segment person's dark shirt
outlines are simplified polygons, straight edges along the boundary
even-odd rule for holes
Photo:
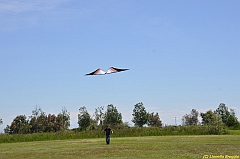
[[[106,133],[106,135],[110,135],[111,133],[111,128],[105,128],[105,130],[104,130]]]

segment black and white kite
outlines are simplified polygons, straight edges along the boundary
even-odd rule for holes
[[[106,71],[108,72],[106,72],[99,68],[96,70],[92,72],[85,75],[85,76],[90,75],[103,75],[108,74],[115,73],[128,70],[130,69],[122,69],[111,67]]]

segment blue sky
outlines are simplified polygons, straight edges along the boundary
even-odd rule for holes
[[[197,1],[174,1],[142,0],[118,1],[105,0],[101,1],[63,0],[25,0],[21,1],[13,0],[0,0],[0,116],[3,120],[0,132],[18,115],[30,116],[37,104],[45,113],[58,114],[65,107],[71,114],[71,127],[77,127],[77,119],[78,109],[84,105],[92,115],[96,107],[113,104],[123,116],[123,121],[131,123],[133,107],[137,103],[142,101],[148,112],[158,112],[164,124],[175,124],[175,116],[177,120],[177,124],[181,124],[181,116],[190,113],[191,109],[195,109],[200,112],[205,112],[210,109],[215,110],[221,103],[225,103],[228,108],[233,108],[240,120],[240,17],[240,1],[207,0]],[[99,68],[106,70],[111,66],[122,68],[129,68],[129,71],[103,76],[83,76]]]

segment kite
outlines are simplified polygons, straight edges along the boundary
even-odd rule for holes
[[[128,70],[130,69],[122,69],[111,67],[106,71],[108,72],[106,72],[99,68],[96,70],[92,72],[85,75],[85,76],[90,75],[103,75],[108,74],[115,73]]]

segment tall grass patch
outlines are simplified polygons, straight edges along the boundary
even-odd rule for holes
[[[214,131],[205,126],[170,126],[162,128],[154,127],[131,127],[119,128],[113,129],[114,133],[114,134],[111,135],[114,137],[129,137],[150,136],[159,136],[180,135],[202,135],[221,134],[239,134],[239,132],[235,132],[228,130],[230,131],[229,133],[225,130],[220,132]],[[74,131],[71,130],[54,132],[44,133],[22,134],[1,134],[0,137],[0,143],[24,142],[35,141],[57,140],[76,139],[98,138],[100,138],[104,137],[104,131],[99,129],[94,129],[96,130]]]

